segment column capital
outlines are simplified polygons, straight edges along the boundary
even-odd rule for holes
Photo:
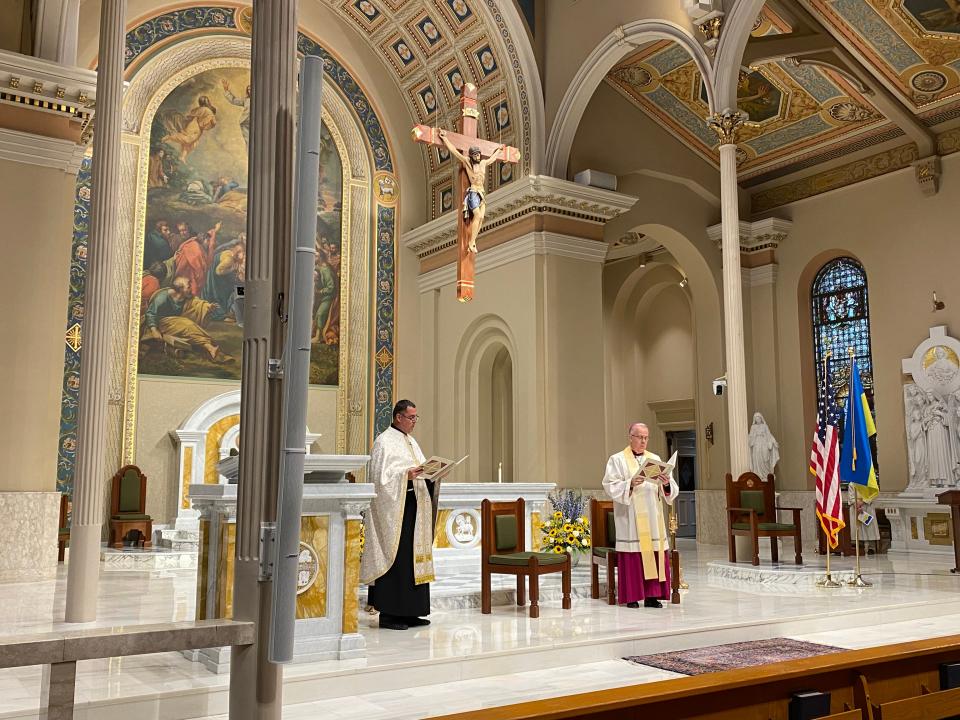
[[[747,119],[747,116],[739,110],[728,110],[711,115],[707,120],[707,125],[716,132],[720,141],[720,145],[737,145],[740,130]]]
[[[787,237],[792,226],[792,222],[781,218],[772,217],[753,222],[743,221],[738,222],[739,232],[740,250],[742,254],[755,254],[766,250],[775,251],[778,247]],[[722,249],[722,224],[717,224],[707,228],[708,238],[716,244],[718,248]]]

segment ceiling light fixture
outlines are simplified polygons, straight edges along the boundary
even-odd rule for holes
[[[680,288],[685,288],[687,285],[687,277],[683,277],[679,283]]]

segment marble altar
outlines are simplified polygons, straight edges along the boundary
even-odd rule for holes
[[[441,486],[438,517],[434,543],[434,559],[438,577],[480,568],[480,541],[481,537],[480,510],[482,499],[488,499],[493,502],[510,501],[523,498],[525,502],[525,545],[527,549],[538,549],[540,545],[539,523],[548,494],[557,486],[553,483],[475,483],[443,482]]]
[[[916,551],[952,553],[952,535],[950,511],[937,503],[936,494],[960,486],[960,341],[947,335],[946,326],[930,327],[929,336],[917,346],[911,357],[902,361],[903,373],[913,380],[904,384],[905,432],[909,462],[909,480],[906,489],[898,495],[880,497],[874,506],[883,510],[891,525],[891,551]]]
[[[301,523],[300,562],[294,654],[294,662],[366,657],[365,640],[358,630],[359,589],[359,561],[361,549],[361,514],[375,495],[373,484],[347,482],[344,475],[365,466],[369,459],[367,455],[325,456],[307,454],[304,463],[305,476]],[[197,619],[230,617],[232,613],[233,571],[235,548],[237,484],[202,484],[190,485],[191,504],[199,512],[200,543],[196,611]],[[229,665],[229,650],[218,648],[192,652],[189,656],[215,672],[225,672]],[[235,480],[239,472],[239,457],[233,456],[220,462],[217,469],[228,479]]]

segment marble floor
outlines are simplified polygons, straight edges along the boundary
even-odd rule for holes
[[[705,547],[684,553],[685,577],[690,586],[681,604],[657,610],[633,610],[583,598],[574,599],[573,611],[562,611],[558,598],[543,601],[540,620],[530,620],[522,607],[499,605],[486,617],[470,606],[434,612],[431,627],[403,633],[379,630],[372,615],[361,615],[361,629],[368,642],[367,659],[291,665],[285,669],[284,717],[411,718],[670,677],[670,673],[625,663],[620,657],[743,640],[783,636],[854,647],[960,632],[960,616],[956,614],[960,577],[949,575],[947,556],[903,554],[865,558],[863,574],[876,585],[871,588],[826,590],[767,582],[745,585],[708,578],[708,565],[723,560],[723,547]],[[226,712],[228,676],[213,674],[175,653],[81,662],[77,672],[77,717],[107,720],[114,717],[219,718]],[[102,574],[97,626],[190,619],[193,615],[195,572],[187,570]],[[0,585],[0,634],[20,634],[64,628],[65,571],[55,581]],[[41,672],[39,666],[0,671],[0,719],[37,717]],[[850,568],[849,561],[834,562],[836,569]]]

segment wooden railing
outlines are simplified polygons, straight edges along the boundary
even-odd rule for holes
[[[438,717],[434,720],[638,720],[650,718],[696,720],[788,720],[788,708],[792,693],[812,690],[831,693],[831,713],[825,720],[944,720],[960,714],[960,689],[940,690],[939,665],[960,662],[960,634],[911,642],[835,653],[779,663],[554,698]],[[571,686],[576,683],[576,674],[570,676]]]

